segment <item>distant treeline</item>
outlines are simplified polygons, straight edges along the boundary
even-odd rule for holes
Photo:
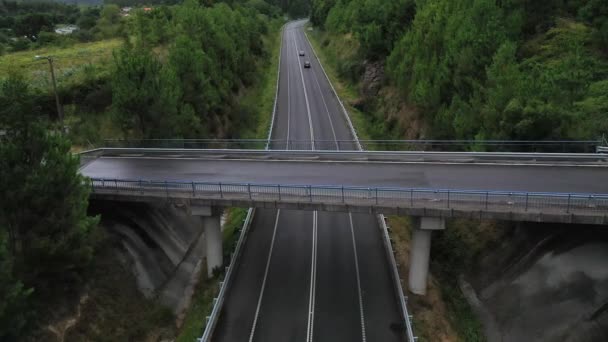
[[[115,11],[96,6],[92,7],[81,7],[74,5],[52,2],[19,2],[3,0],[0,4],[0,54],[5,53],[24,50],[34,47],[38,47],[46,45],[64,45],[79,41],[84,42],[116,36],[120,27],[118,7]],[[79,29],[69,36],[61,36],[54,33],[54,28],[60,24],[77,25]]]

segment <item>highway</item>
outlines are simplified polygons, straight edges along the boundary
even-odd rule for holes
[[[229,290],[213,341],[260,341],[264,342],[307,341],[404,341],[402,333],[390,329],[391,324],[401,321],[378,226],[372,215],[257,209],[255,217],[232,286]],[[277,111],[271,138],[285,140],[352,139],[349,128],[302,30],[303,21],[288,23],[283,32]],[[312,69],[302,69],[303,60],[311,60]],[[298,57],[298,50],[305,50],[306,57]],[[272,145],[273,149],[284,149],[288,147]]]

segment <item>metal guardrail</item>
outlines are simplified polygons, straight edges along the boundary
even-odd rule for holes
[[[308,203],[324,205],[339,205],[373,207],[447,209],[470,211],[522,212],[541,212],[551,214],[604,214],[608,212],[608,194],[546,193],[441,189],[362,187],[341,186],[239,183],[204,182],[190,182],[102,179],[91,179],[92,194],[133,195],[166,198],[211,199],[230,201],[246,200],[251,202]]]
[[[383,242],[385,246],[389,262],[392,270],[391,275],[394,282],[394,288],[400,303],[402,310],[402,314],[405,324],[405,329],[408,337],[408,341],[413,342],[417,339],[414,334],[411,320],[413,316],[409,314],[407,306],[407,298],[404,294],[394,252],[385,219],[384,215],[377,215],[379,225],[382,231]]]
[[[601,140],[583,140],[577,141],[567,140],[559,141],[555,140],[537,141],[513,141],[491,140],[478,141],[472,140],[337,140],[325,140],[321,139],[313,140],[257,139],[145,139],[143,140],[105,140],[102,147],[153,148],[217,149],[265,149],[268,145],[283,146],[290,150],[310,150],[314,144],[315,150],[344,150],[351,149],[353,145],[358,146],[365,146],[365,150],[386,151],[464,151],[529,152],[578,153],[592,153],[596,151],[596,146],[601,145]],[[272,120],[270,133],[274,125],[274,120]]]
[[[227,268],[223,282],[221,282],[220,289],[217,298],[215,298],[212,311],[209,317],[207,317],[207,322],[202,336],[196,340],[199,342],[204,342],[209,341],[215,329],[219,315],[221,309],[225,298],[225,295],[227,291],[242,250],[247,234],[255,213],[255,209],[253,208],[249,210],[243,225],[243,227],[229,265]]]

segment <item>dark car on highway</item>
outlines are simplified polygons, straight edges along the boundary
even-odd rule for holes
[[[311,66],[310,61],[305,61],[304,64],[304,68],[310,68]]]

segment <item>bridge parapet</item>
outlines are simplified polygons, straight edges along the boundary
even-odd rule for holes
[[[488,191],[442,189],[370,188],[339,186],[235,183],[176,182],[162,181],[91,179],[92,193],[93,198],[129,201],[152,201],[165,200],[179,202],[199,203],[204,205],[275,208],[310,210],[367,212],[434,217],[460,217],[522,221],[592,224],[608,224],[608,195],[583,194]]]

